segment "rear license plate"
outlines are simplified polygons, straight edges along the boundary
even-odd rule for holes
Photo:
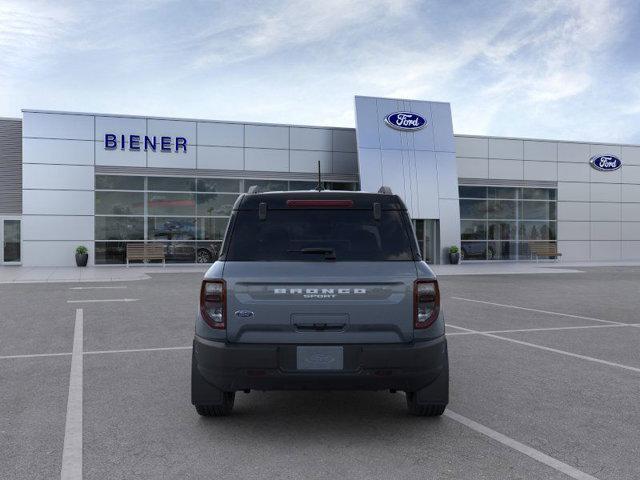
[[[339,346],[297,346],[297,370],[343,370],[343,347]]]

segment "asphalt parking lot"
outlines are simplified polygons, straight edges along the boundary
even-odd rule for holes
[[[199,418],[190,403],[190,347],[200,274],[159,274],[146,281],[81,284],[65,283],[0,285],[0,479],[56,479],[64,468],[67,478],[105,479],[252,478],[345,478],[556,479],[569,478],[640,479],[640,267],[635,267],[581,268],[581,273],[440,277],[447,322],[451,370],[451,402],[445,416],[434,419],[407,416],[403,394],[382,392],[254,392],[238,395],[233,416],[220,419]]]

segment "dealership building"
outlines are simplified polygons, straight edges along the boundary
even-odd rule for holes
[[[402,197],[408,207],[424,257],[431,263],[447,263],[449,246],[460,246],[465,261],[526,261],[546,257],[544,252],[560,252],[562,261],[640,260],[640,146],[634,145],[463,135],[453,133],[450,104],[446,103],[357,96],[355,100],[356,128],[342,128],[33,110],[24,110],[21,119],[0,119],[0,265],[75,266],[75,248],[81,244],[88,248],[90,265],[124,264],[127,260],[127,243],[161,245],[167,263],[212,262],[218,253],[231,210],[238,195],[255,185],[262,191],[315,189],[319,161],[325,189],[377,191],[383,184]]]

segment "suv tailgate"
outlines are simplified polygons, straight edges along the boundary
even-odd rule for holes
[[[398,343],[413,341],[413,288],[416,277],[415,264],[410,261],[376,262],[255,262],[242,262],[226,262],[223,276],[227,284],[227,337],[229,342],[246,343]]]

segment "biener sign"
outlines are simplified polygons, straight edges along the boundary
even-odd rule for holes
[[[173,151],[177,152],[181,151],[187,153],[187,138],[178,136],[177,137],[165,136],[158,137],[154,136],[128,135],[117,135],[110,133],[106,133],[104,140],[104,148],[107,150],[114,150],[119,149],[124,150],[128,147],[129,150],[136,151],[144,150],[145,151],[157,151],[169,153]]]

